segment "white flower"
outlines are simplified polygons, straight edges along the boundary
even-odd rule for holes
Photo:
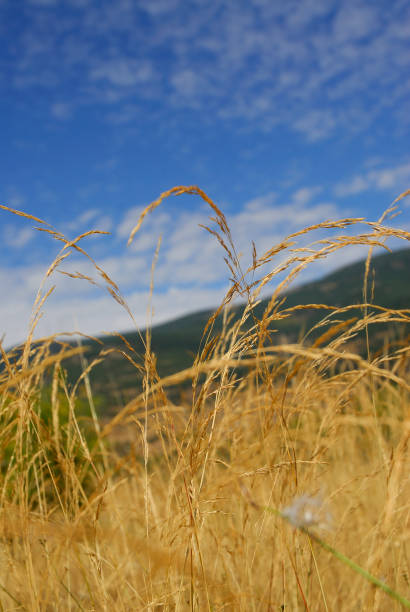
[[[282,510],[281,514],[285,518],[295,527],[300,528],[309,528],[315,526],[324,529],[329,529],[331,522],[331,516],[324,506],[322,498],[318,496],[301,495],[293,500],[292,504]]]

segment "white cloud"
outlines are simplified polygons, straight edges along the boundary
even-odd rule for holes
[[[58,230],[68,237],[73,238],[73,234],[79,234],[89,230],[106,231],[111,231],[113,223],[111,218],[109,215],[101,214],[101,211],[97,208],[91,207],[93,208],[86,209],[78,215],[70,220],[68,220],[59,225]]]
[[[398,196],[400,192],[410,188],[410,163],[404,163],[395,167],[373,168],[362,174],[353,177],[347,181],[341,182],[335,186],[334,192],[336,196],[341,197],[355,195],[370,190],[376,190],[381,191],[386,190],[395,192]]]
[[[77,226],[81,226],[86,223],[87,223],[93,219],[98,216],[99,212],[97,208],[92,208],[81,213],[72,223],[77,227]]]
[[[24,205],[26,201],[26,197],[14,186],[8,186],[5,191],[5,202],[0,202],[14,209],[20,209]]]
[[[155,285],[161,289],[168,285],[178,286],[207,287],[220,283],[226,284],[231,273],[223,262],[224,251],[215,238],[198,225],[210,225],[209,211],[201,205],[196,211],[178,211],[178,207],[166,201],[163,209],[156,210],[145,218],[141,228],[135,239],[135,252],[138,256],[141,274],[138,278],[143,278],[144,256],[146,273],[150,267],[151,260],[159,235],[164,235],[155,272]],[[239,211],[229,214],[227,218],[237,251],[243,253],[243,267],[250,263],[252,247],[250,241],[255,240],[257,251],[261,253],[280,241],[288,234],[309,225],[331,218],[342,216],[335,203],[316,200],[321,190],[318,186],[300,188],[291,195],[289,201],[282,204],[277,201],[275,194],[271,193],[250,200],[243,205]],[[125,241],[136,223],[142,208],[136,207],[125,213],[123,221],[118,225],[117,236]],[[167,209],[167,203],[172,210]]]
[[[134,325],[127,312],[104,289],[94,289],[85,281],[69,279],[55,275],[47,284],[47,288],[56,283],[57,287],[43,308],[43,314],[36,329],[35,338],[47,335],[78,330],[84,333],[98,335],[105,331],[110,332],[128,330]],[[24,266],[14,270],[0,269],[0,280],[7,299],[0,302],[0,337],[5,336],[5,347],[24,341],[28,331],[32,308],[38,287],[45,271],[43,267]],[[200,287],[185,287],[171,284],[168,289],[154,292],[153,304],[154,308],[154,323],[159,323],[195,310],[211,308],[220,302],[224,293],[224,288]],[[126,292],[126,299],[138,325],[144,327],[146,323],[147,309],[149,302],[149,268],[146,261],[136,260],[129,256],[113,257],[99,262],[121,286],[121,281],[128,284],[134,279],[144,275],[145,288]],[[88,264],[79,266],[78,258],[72,266],[66,265],[61,267],[68,269],[79,267],[83,273],[92,271]]]
[[[132,250],[138,252],[150,249],[156,246],[159,237],[166,229],[172,219],[170,213],[163,209],[160,209],[144,218],[143,231],[137,233],[132,244]],[[116,233],[119,239],[127,240],[132,230],[136,225],[145,206],[134,206],[129,209],[125,213],[122,220],[117,226]]]
[[[199,94],[202,87],[202,81],[201,77],[198,73],[191,69],[185,69],[172,75],[171,79],[171,83],[177,93],[184,98],[194,97],[194,96]]]
[[[244,204],[244,209],[250,211],[255,211],[271,206],[274,202],[276,198],[276,195],[273,191],[267,194],[250,200]]]
[[[314,142],[325,139],[332,133],[336,126],[336,120],[332,111],[313,110],[307,113],[306,113],[294,122],[293,127],[304,134],[309,141]]]
[[[3,265],[0,269],[0,285],[2,288],[2,294],[4,299],[0,300],[0,338],[5,336],[5,342],[7,346],[20,341],[26,337],[32,307],[41,278],[45,271],[45,267],[31,265],[8,268]]]
[[[142,6],[143,10],[155,16],[163,15],[170,12],[174,11],[178,7],[179,1],[177,0],[150,0],[150,2],[144,3]]]
[[[20,249],[26,246],[29,242],[33,240],[34,235],[35,231],[31,228],[20,228],[11,224],[9,224],[4,227],[3,232],[3,240],[6,245],[11,247],[14,249]]]
[[[340,44],[348,42],[354,42],[372,35],[378,28],[380,22],[378,12],[374,7],[361,5],[353,2],[345,2],[340,6],[333,23],[333,37],[336,44]]]
[[[292,202],[296,204],[301,206],[305,205],[309,202],[318,194],[319,194],[322,189],[321,187],[305,187],[296,191],[292,196]]]
[[[134,206],[128,209],[128,210],[124,215],[122,220],[117,226],[116,232],[119,237],[124,239],[129,237],[130,233],[136,224],[140,216],[144,209],[144,206]]]
[[[115,86],[126,87],[134,86],[148,81],[153,78],[154,72],[151,63],[147,61],[139,62],[136,60],[121,58],[104,62],[100,62],[98,66],[93,69],[90,74],[90,78],[93,80],[105,79]]]
[[[153,302],[154,314],[153,323],[160,323],[197,311],[215,308],[221,301],[225,292],[225,288],[221,287],[216,289],[208,288],[198,288],[194,291],[186,288],[178,288],[174,287],[163,293],[154,293]],[[137,305],[140,296],[131,296],[130,303]],[[145,319],[140,316],[141,325],[145,325]]]
[[[51,107],[51,114],[56,118],[62,120],[66,120],[70,118],[72,113],[72,109],[70,104],[65,103],[61,102],[57,102],[59,103],[54,103]]]
[[[371,171],[368,176],[370,186],[376,185],[379,190],[395,188],[396,186],[403,185],[407,183],[407,187],[410,188],[410,163],[399,166],[395,168],[390,168]]]
[[[36,328],[35,338],[58,333],[78,331],[95,336],[101,335],[105,332],[128,331],[134,327],[133,321],[125,310],[108,294],[102,293],[86,300],[76,297],[67,297],[63,300],[50,298],[43,309],[44,313]],[[170,288],[168,291],[154,294],[152,305],[154,310],[153,323],[158,324],[197,310],[211,309],[221,301],[224,294],[224,289],[198,289],[194,291],[181,288]],[[4,345],[8,347],[16,343],[23,342],[27,335],[30,316],[30,309],[23,301],[9,301],[9,306],[13,307],[15,315],[12,319],[7,315],[8,310],[0,304],[0,320],[7,321],[8,325],[5,335]],[[127,301],[139,328],[144,328],[147,323],[147,309],[150,302],[148,291],[135,292],[128,296]]]
[[[113,227],[113,223],[112,218],[108,215],[104,215],[100,217],[99,217],[95,223],[95,229],[99,231],[101,231],[110,232]]]
[[[365,177],[358,175],[349,181],[344,183],[340,183],[336,186],[334,191],[336,196],[341,197],[358,194],[368,189],[368,182]]]

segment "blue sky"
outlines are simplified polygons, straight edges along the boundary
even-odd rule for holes
[[[191,311],[217,305],[226,290],[229,276],[218,244],[197,225],[206,222],[208,211],[198,198],[184,196],[167,201],[148,218],[130,249],[125,245],[143,207],[173,185],[198,185],[222,208],[230,224],[235,242],[247,260],[253,239],[260,253],[292,232],[321,220],[355,215],[375,221],[397,195],[410,187],[410,3],[400,0],[366,2],[359,0],[115,0],[0,0],[0,203],[38,216],[71,239],[90,228],[109,231],[111,235],[85,239],[83,246],[118,283],[139,325],[145,325],[152,255],[160,233],[164,236],[155,273],[154,323]],[[0,210],[0,278],[3,298],[0,304],[0,333],[6,345],[24,340],[37,287],[62,244],[33,229],[33,223]],[[57,284],[38,327],[38,335],[77,328],[88,334],[131,328],[129,317],[104,290],[54,273],[45,285]],[[336,266],[366,255],[363,250],[353,249],[313,268],[310,275],[319,275]],[[74,253],[60,268],[95,275],[88,262]],[[402,215],[392,222],[405,230],[410,228],[410,206],[406,199],[401,203]]]

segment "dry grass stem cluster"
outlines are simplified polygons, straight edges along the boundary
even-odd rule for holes
[[[240,611],[400,611],[410,594],[409,347],[405,337],[377,352],[359,353],[353,349],[355,337],[379,326],[405,327],[410,321],[410,310],[393,310],[372,305],[370,274],[372,250],[394,238],[408,244],[410,233],[387,226],[397,201],[377,224],[358,219],[328,220],[295,233],[259,256],[254,247],[252,263],[244,270],[223,212],[198,187],[176,187],[165,193],[145,210],[128,239],[131,243],[146,217],[170,195],[193,194],[207,203],[213,213],[208,230],[219,242],[231,277],[231,288],[204,330],[201,346],[190,368],[163,378],[158,374],[149,331],[143,334],[145,353],[139,355],[123,337],[121,353],[133,365],[141,387],[136,396],[108,421],[99,416],[93,402],[92,371],[96,364],[83,361],[83,374],[73,383],[67,380],[64,364],[84,353],[81,344],[59,342],[53,337],[33,342],[33,335],[50,293],[42,283],[35,302],[30,330],[25,345],[8,352],[1,346],[0,394],[0,610],[51,611],[55,610]],[[348,246],[361,244],[369,255],[363,274],[363,301],[360,318],[349,314],[358,305],[339,309],[330,304],[308,305],[324,312],[313,341],[307,332],[298,343],[278,344],[274,325],[308,306],[287,308],[283,295],[297,275],[310,264]],[[45,280],[57,273],[71,253],[80,254],[94,265],[96,277],[133,317],[117,285],[82,247],[90,231],[71,241],[36,217],[1,207],[39,223],[38,229],[63,244],[60,253],[46,272]],[[402,597],[397,600],[317,544],[321,538]],[[261,317],[254,312],[268,283],[272,296]],[[115,433],[126,426],[130,445],[120,453]],[[247,301],[237,317],[230,305],[237,296]],[[331,237],[305,241],[325,229]],[[107,359],[111,350],[102,345],[99,359]],[[79,274],[70,275],[96,283],[96,279]],[[222,331],[214,324],[222,317]]]

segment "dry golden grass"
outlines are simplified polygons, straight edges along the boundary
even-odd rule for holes
[[[409,240],[410,234],[378,224],[350,218],[304,229],[299,235],[321,228],[340,230],[359,223],[367,230],[354,237],[342,234],[301,248],[295,245],[296,233],[258,258],[256,251],[250,269],[243,271],[224,215],[198,187],[175,187],[148,207],[130,236],[131,241],[147,215],[169,195],[197,194],[212,207],[216,229],[207,228],[220,242],[232,275],[232,286],[220,308],[204,330],[203,343],[191,368],[161,380],[156,371],[148,332],[145,338],[146,355],[126,354],[143,376],[143,391],[110,422],[101,426],[93,405],[87,366],[78,385],[68,389],[63,374],[64,358],[82,349],[64,345],[58,354],[51,350],[53,337],[34,344],[31,337],[47,295],[38,292],[30,334],[20,353],[7,355],[2,348],[3,369],[0,375],[0,447],[2,458],[0,489],[0,609],[37,611],[68,610],[143,610],[322,611],[394,611],[404,606],[317,545],[319,536],[404,597],[410,594],[409,350],[407,345],[364,358],[346,348],[357,333],[377,324],[409,322],[410,310],[368,309],[367,280],[372,248],[392,237]],[[269,329],[275,321],[293,314],[279,296],[295,276],[311,262],[354,243],[370,247],[364,280],[363,317],[341,321],[342,310],[329,308],[322,334],[313,344],[278,345]],[[106,443],[119,426],[126,426],[132,445],[128,455],[118,457]],[[65,245],[46,275],[50,276],[73,249],[89,257],[79,244],[86,233],[71,242],[51,229],[45,230]],[[261,319],[254,312],[261,289],[283,271],[287,276],[272,291],[272,298]],[[193,382],[191,398],[175,406],[168,391],[186,380]],[[78,389],[85,383],[91,417],[86,428],[78,414]],[[249,301],[241,320],[231,320],[226,307],[237,294]],[[117,285],[93,262],[114,298],[127,308]],[[45,409],[39,400],[43,385],[51,385],[49,404]],[[224,317],[223,333],[216,337],[212,325],[220,312]],[[266,510],[267,506],[283,510],[286,520]],[[289,256],[276,266],[274,257],[287,252]],[[263,265],[271,264],[270,271],[257,277]]]

